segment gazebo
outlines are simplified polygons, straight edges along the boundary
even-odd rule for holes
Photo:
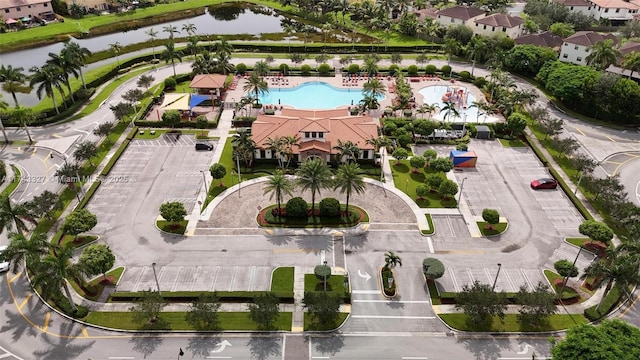
[[[218,74],[199,74],[194,77],[189,86],[190,88],[195,89],[198,94],[207,94],[212,96],[214,98],[212,100],[220,97],[222,92],[224,88],[227,77],[226,75]]]

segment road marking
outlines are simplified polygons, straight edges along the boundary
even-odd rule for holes
[[[358,318],[379,319],[436,319],[436,317],[434,316],[397,316],[375,315],[353,315],[350,317],[354,318]]]
[[[306,251],[303,249],[275,249],[271,251],[274,253],[301,253]]]
[[[44,323],[42,328],[43,332],[47,332],[49,320],[50,320],[51,312],[47,312],[45,316]]]
[[[115,360],[126,360],[135,359],[135,357],[108,357],[108,359]]]
[[[30,293],[29,293],[25,299],[23,300],[21,304],[17,306],[18,310],[22,310],[22,309],[28,302],[32,296],[34,294]]]
[[[9,279],[9,283],[11,283],[18,279],[21,276],[22,272],[19,272],[11,278]]]
[[[425,360],[429,358],[425,357],[412,357],[406,356],[408,357],[403,357],[400,359],[407,360]]]
[[[83,327],[82,330],[81,330],[84,337],[89,337],[89,335],[85,327]]]
[[[378,290],[354,290],[353,289],[352,294],[380,294],[380,291]]]
[[[576,131],[578,131],[582,136],[586,136],[586,134],[579,128],[575,127]]]
[[[433,246],[432,237],[428,235],[427,240],[430,253],[435,253],[434,247]],[[433,230],[432,228],[431,230]]]
[[[404,304],[430,304],[430,301],[403,301],[383,300],[352,300],[352,302],[357,303],[385,303]]]
[[[617,141],[610,137],[611,136],[606,136],[609,140],[613,142],[617,142]]]

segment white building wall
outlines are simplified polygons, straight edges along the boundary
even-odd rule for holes
[[[28,5],[15,6],[1,9],[2,15],[4,19],[19,19],[25,17],[30,17],[39,16],[39,14],[49,12],[53,12],[52,6],[50,2],[46,2],[44,3]]]
[[[580,65],[586,65],[586,57],[590,54],[590,50],[586,47],[581,45],[572,44],[566,42],[565,41],[561,47],[561,51],[559,57],[559,61]]]
[[[517,38],[521,36],[523,31],[522,25],[512,28],[505,29],[504,27],[495,27],[488,25],[474,23],[474,26],[472,27],[474,34],[477,34],[485,36],[489,36],[501,33],[505,34],[508,37],[513,39]]]
[[[595,6],[564,6],[572,13],[579,13],[588,16],[593,16],[593,11],[592,11]]]

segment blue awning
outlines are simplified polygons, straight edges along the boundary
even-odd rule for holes
[[[192,94],[190,98],[189,104],[189,108],[191,109],[196,106],[205,101],[206,100],[210,99],[210,96],[206,95],[196,95]]]

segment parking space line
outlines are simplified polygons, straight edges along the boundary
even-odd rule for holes
[[[197,283],[197,279],[199,278],[199,274],[200,272],[201,266],[197,266],[196,269],[194,276],[195,281],[193,281],[192,285],[190,290],[193,291],[193,289],[196,283]]]
[[[220,269],[220,266],[216,266],[216,269],[212,277],[212,281],[211,290],[214,290],[217,281],[217,277]]]
[[[457,292],[461,291],[460,290],[460,288],[457,282],[457,280],[453,271],[453,268],[448,268],[448,270],[449,272],[456,291]]]
[[[235,291],[236,279],[237,274],[238,266],[234,266],[233,269],[233,275],[232,275],[230,291]]]
[[[472,273],[472,270],[470,268],[466,268],[466,271],[471,281],[471,283],[475,282],[475,279]]]
[[[256,266],[252,266],[250,272],[249,287],[248,291],[253,291],[254,281],[255,280]]]
[[[183,266],[179,266],[178,272],[176,276],[176,280],[175,280],[173,285],[172,288],[172,292],[174,292],[176,291],[176,287],[179,282],[181,272],[182,272],[184,267]]]
[[[26,298],[17,306],[18,310],[22,310],[22,309],[28,302],[32,296],[33,295],[32,293],[28,293]]]
[[[486,275],[489,282],[490,284],[492,280],[493,280],[488,268],[484,268],[485,275]]]
[[[503,271],[510,285],[512,291],[515,292],[518,290],[515,286],[513,281],[510,276],[508,271],[506,269]]]

